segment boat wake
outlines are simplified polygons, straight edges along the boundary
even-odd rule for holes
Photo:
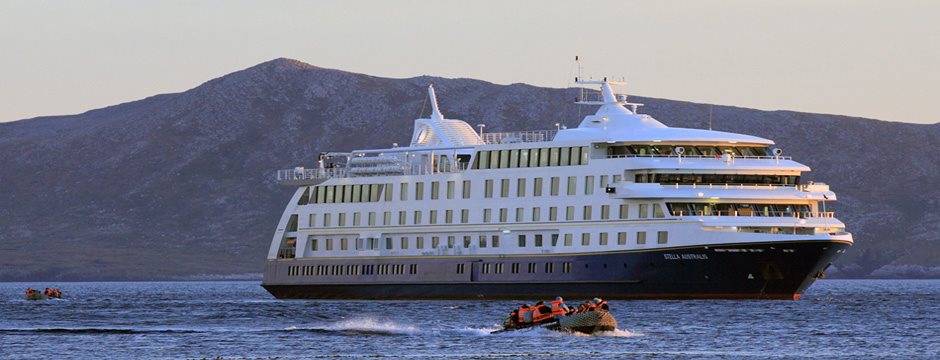
[[[611,331],[598,332],[592,335],[554,331],[541,328],[526,329],[495,334],[490,333],[500,329],[499,327],[428,327],[397,323],[393,321],[373,318],[352,318],[337,322],[312,326],[292,326],[282,329],[286,331],[291,331],[350,336],[398,336],[435,335],[515,336],[523,336],[527,337],[538,336],[625,337],[641,336],[644,334],[618,329]]]
[[[492,335],[496,336],[519,337],[567,337],[571,336],[578,337],[630,337],[643,336],[644,334],[623,329],[616,329],[612,331],[599,331],[592,334],[588,334],[576,332],[570,332],[550,330],[539,327],[524,329],[502,332]]]

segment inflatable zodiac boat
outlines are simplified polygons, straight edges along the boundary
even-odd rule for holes
[[[539,303],[534,306],[525,305],[518,309],[513,310],[503,323],[503,329],[494,331],[495,333],[540,327],[550,330],[591,334],[604,331],[615,331],[618,323],[610,313],[606,301],[597,298],[581,305],[576,309],[567,308],[562,301],[560,297],[548,304]]]

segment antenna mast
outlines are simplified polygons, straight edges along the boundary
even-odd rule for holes
[[[712,129],[712,111],[713,105],[711,104],[709,104],[709,128],[708,128],[710,132]]]

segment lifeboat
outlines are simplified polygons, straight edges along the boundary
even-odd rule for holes
[[[503,329],[492,332],[496,333],[535,328],[544,328],[548,330],[592,334],[597,332],[612,331],[617,330],[617,322],[611,314],[605,301],[602,306],[581,306],[578,310],[574,310],[552,316],[539,318],[532,313],[538,313],[538,310],[532,311],[525,311],[520,317],[519,312],[523,309],[514,310],[503,322]],[[601,305],[600,303],[588,302],[587,304]],[[540,305],[537,305],[528,309],[538,309]],[[540,307],[551,309],[551,306],[543,305]]]

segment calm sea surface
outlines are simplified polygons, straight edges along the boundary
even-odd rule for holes
[[[505,314],[520,301],[339,301],[275,300],[255,282],[23,283],[0,283],[0,358],[66,357],[71,358],[327,358],[398,357],[421,358],[460,357],[468,358],[551,357],[565,358],[708,357],[736,358],[857,357],[940,358],[940,281],[856,280],[826,280],[817,282],[800,301],[611,301],[612,310],[620,325],[620,330],[598,336],[580,336],[541,330],[490,335]],[[26,286],[37,288],[52,286],[62,288],[66,299],[26,302],[21,295]]]

